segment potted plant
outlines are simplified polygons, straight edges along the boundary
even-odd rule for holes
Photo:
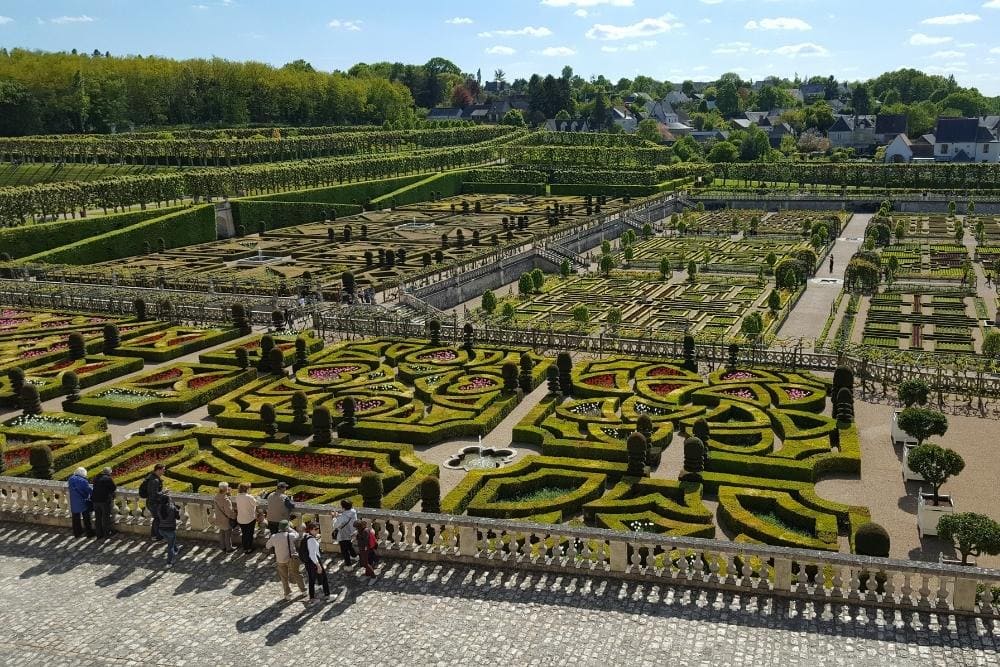
[[[920,407],[926,405],[930,389],[928,384],[924,380],[918,379],[909,379],[902,382],[897,390],[899,397],[905,408]],[[891,433],[893,444],[903,446],[910,444],[914,445],[918,444],[916,439],[900,427],[899,420],[902,410],[893,410]]]
[[[977,557],[984,554],[995,555],[1000,554],[1000,523],[984,515],[970,512],[962,512],[941,517],[938,527],[938,535],[941,539],[952,542],[961,556],[961,561],[941,558],[941,562],[945,564],[976,566],[975,561],[969,562],[969,556]]]
[[[911,452],[922,444],[928,438],[933,435],[944,435],[948,427],[947,416],[933,410],[915,407],[907,407],[894,416],[894,424],[907,438],[902,441],[903,451],[902,467],[904,479],[908,481],[925,481],[921,474],[909,465],[909,457]]]
[[[952,477],[960,473],[964,468],[965,463],[961,456],[952,450],[932,444],[921,444],[910,452],[907,458],[907,463],[910,469],[922,476],[932,489],[932,493],[924,493],[921,487],[918,496],[918,530],[921,537],[925,535],[937,535],[938,523],[942,516],[956,512],[950,496],[940,495],[940,488]]]

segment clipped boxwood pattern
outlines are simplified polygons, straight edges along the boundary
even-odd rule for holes
[[[25,374],[25,382],[37,386],[40,398],[44,401],[63,394],[62,378],[68,372],[75,372],[79,379],[79,386],[84,389],[139,370],[143,367],[143,360],[136,358],[126,358],[101,355],[93,355],[75,361],[68,357],[40,366],[31,367]],[[0,375],[0,404],[14,406],[18,405],[19,397],[13,394],[8,375]]]
[[[238,329],[205,328],[190,326],[173,326],[125,341],[114,351],[114,355],[139,357],[149,362],[158,363],[168,361],[239,337],[240,333]]]

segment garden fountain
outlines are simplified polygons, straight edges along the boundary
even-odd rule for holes
[[[158,437],[156,438],[170,437],[178,434],[201,426],[200,422],[183,422],[165,419],[163,413],[160,413],[158,420],[143,428],[127,435],[127,438],[141,436]]]
[[[444,465],[449,469],[470,471],[475,470],[500,468],[510,463],[516,455],[516,451],[512,449],[502,449],[484,448],[480,446],[470,446],[462,449],[458,454],[453,456]]]

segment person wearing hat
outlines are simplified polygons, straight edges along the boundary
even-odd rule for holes
[[[221,550],[225,553],[234,552],[235,548],[232,543],[233,533],[237,525],[237,514],[230,495],[230,488],[227,482],[223,481],[218,484],[218,493],[213,497],[214,513],[214,522],[219,532]]]
[[[287,600],[291,599],[292,592],[290,582],[296,584],[300,593],[305,593],[305,587],[301,572],[301,565],[298,555],[298,543],[300,539],[299,533],[292,528],[288,520],[282,520],[278,522],[277,530],[271,534],[265,547],[273,549],[276,557],[278,578],[283,587],[284,594],[283,599]]]
[[[266,513],[268,529],[271,534],[279,532],[279,522],[286,521],[290,518],[290,512],[294,509],[295,505],[292,499],[286,493],[288,486],[287,482],[282,481],[277,482],[277,489],[267,495],[267,506]]]
[[[112,471],[111,467],[105,467],[95,478],[91,497],[95,513],[97,538],[102,539],[109,537],[115,533],[114,527],[113,510],[117,487],[112,477]]]
[[[69,478],[67,482],[69,501],[72,518],[73,535],[78,538],[86,532],[87,537],[94,537],[95,533],[92,523],[92,493],[93,489],[87,477],[87,470],[80,466]]]

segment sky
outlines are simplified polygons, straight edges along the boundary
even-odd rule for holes
[[[585,78],[602,73],[612,80],[644,74],[662,80],[711,80],[730,70],[744,77],[834,75],[843,80],[860,80],[904,66],[955,77],[961,85],[978,87],[986,95],[1000,95],[1000,0],[738,0],[502,0],[489,2],[441,0],[371,0],[364,2],[324,0],[0,0],[0,46],[51,50],[110,51],[114,54],[152,54],[177,58],[217,56],[237,60],[256,60],[278,65],[301,58],[324,70],[345,69],[358,62],[393,61],[420,64],[437,55],[450,59],[466,72],[481,70],[485,81],[501,68],[510,80],[536,72],[558,74],[565,64]]]

